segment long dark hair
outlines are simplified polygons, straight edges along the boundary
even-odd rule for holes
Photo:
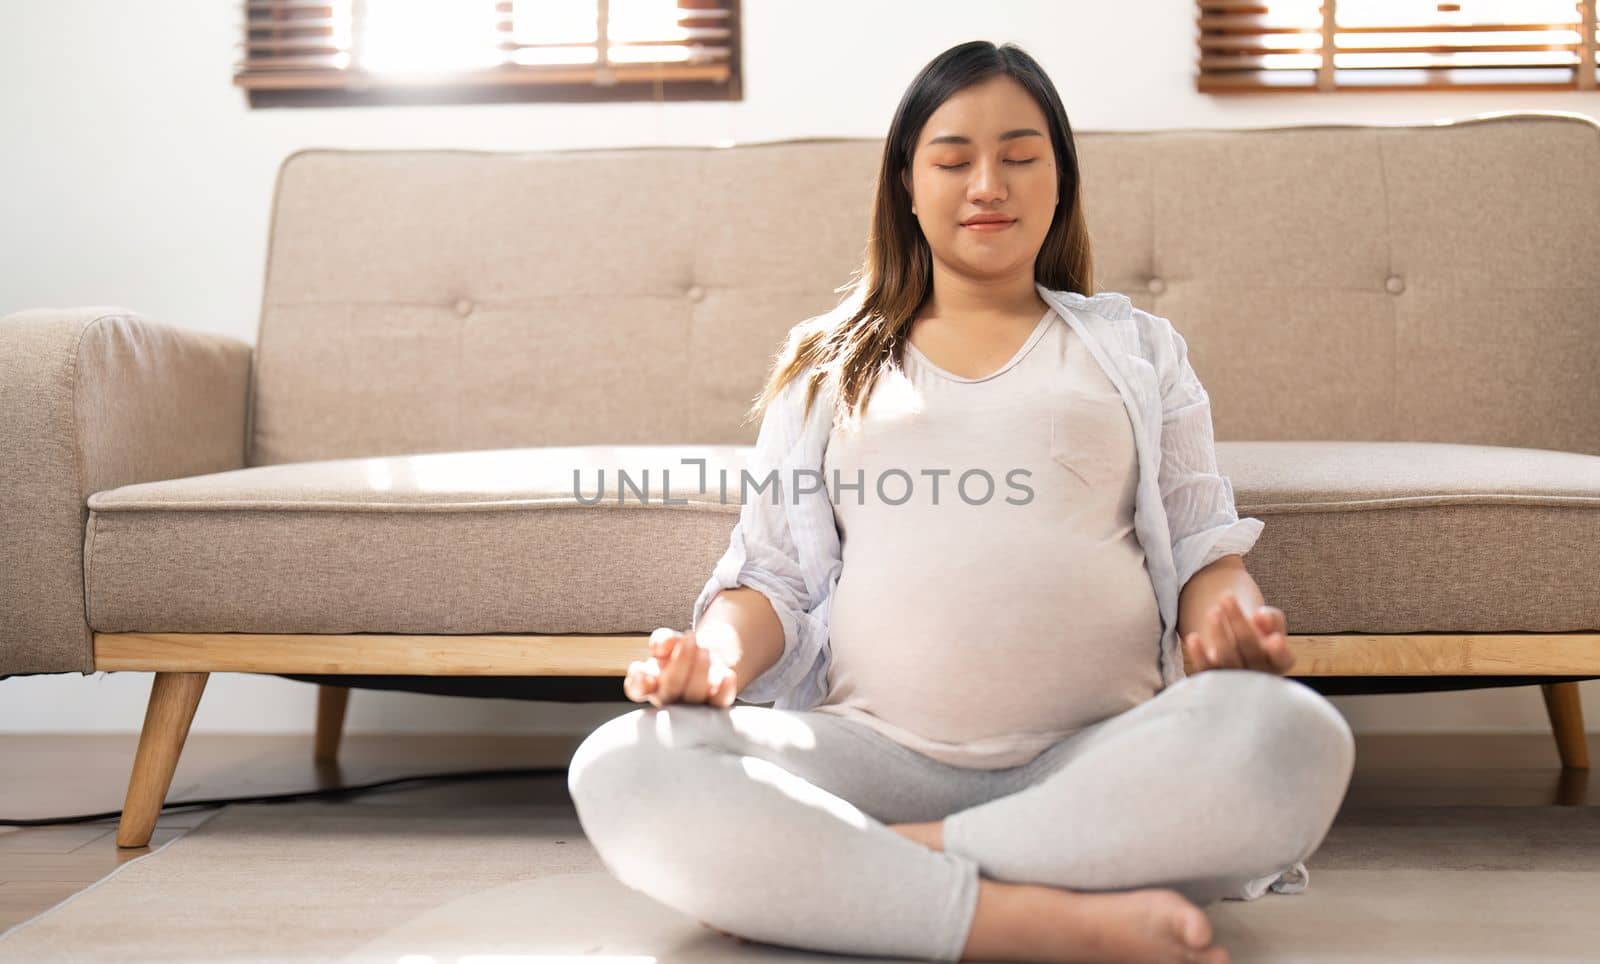
[[[859,414],[885,361],[902,363],[904,334],[932,290],[932,252],[913,212],[902,174],[908,172],[921,132],[932,113],[955,93],[1000,74],[1013,78],[1033,97],[1046,117],[1057,164],[1060,200],[1035,262],[1035,281],[1050,289],[1092,294],[1092,251],[1081,202],[1079,164],[1070,124],[1056,89],[1041,66],[1031,56],[1011,43],[999,46],[987,41],[971,41],[948,49],[931,60],[914,78],[899,103],[888,133],[877,183],[870,232],[863,262],[849,283],[836,290],[850,292],[834,310],[796,325],[775,360],[765,388],[747,415],[747,421],[761,418],[767,406],[793,378],[810,368],[804,410],[808,414],[824,379],[836,378],[837,399],[833,416],[836,426]]]

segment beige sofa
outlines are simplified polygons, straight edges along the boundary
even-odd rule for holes
[[[737,517],[738,470],[756,432],[740,421],[788,327],[833,306],[863,250],[879,140],[539,153],[303,150],[279,171],[257,344],[176,328],[116,307],[24,310],[0,320],[0,673],[155,672],[118,843],[147,842],[209,672],[266,672],[323,685],[316,752],[334,755],[349,686],[534,699],[623,701],[619,679],[655,626],[682,626]],[[1600,675],[1600,292],[1589,279],[1600,242],[1600,130],[1576,115],[1509,115],[1414,127],[1300,127],[1239,131],[1079,133],[1098,286],[1175,322],[1212,397],[1219,459],[1243,514],[1268,523],[1247,562],[1269,601],[1288,613],[1298,677],[1327,694],[1541,684],[1564,764],[1587,766],[1576,682]],[[607,501],[587,505],[574,495],[574,469],[588,494],[607,468]],[[618,468],[649,487],[616,501]],[[729,502],[719,497],[718,470],[734,481]]]

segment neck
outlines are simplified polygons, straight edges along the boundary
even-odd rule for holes
[[[1016,271],[1003,276],[976,278],[955,273],[934,259],[932,291],[922,312],[926,315],[952,321],[979,324],[1033,314],[1041,314],[1049,307],[1036,290],[1031,262]]]

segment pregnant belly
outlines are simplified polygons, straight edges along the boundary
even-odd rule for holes
[[[996,560],[937,560],[915,567],[896,567],[854,557],[842,569],[832,610],[828,702],[855,705],[929,739],[956,742],[1013,734],[1070,731],[1136,705],[1159,690],[1160,614],[1142,558],[1100,559],[1094,565],[1019,567]]]

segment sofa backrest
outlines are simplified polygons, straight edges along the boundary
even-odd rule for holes
[[[253,380],[250,464],[436,451],[602,443],[752,443],[757,426],[740,422],[790,327],[835,306],[863,254],[882,139],[831,139],[739,145],[510,153],[445,150],[302,150],[279,169]],[[1099,291],[1117,291],[1176,325],[1211,396],[1217,439],[1426,440],[1600,452],[1600,295],[1590,275],[1600,224],[1600,124],[1577,114],[1519,113],[1416,126],[1301,126],[1246,130],[1076,132]]]

